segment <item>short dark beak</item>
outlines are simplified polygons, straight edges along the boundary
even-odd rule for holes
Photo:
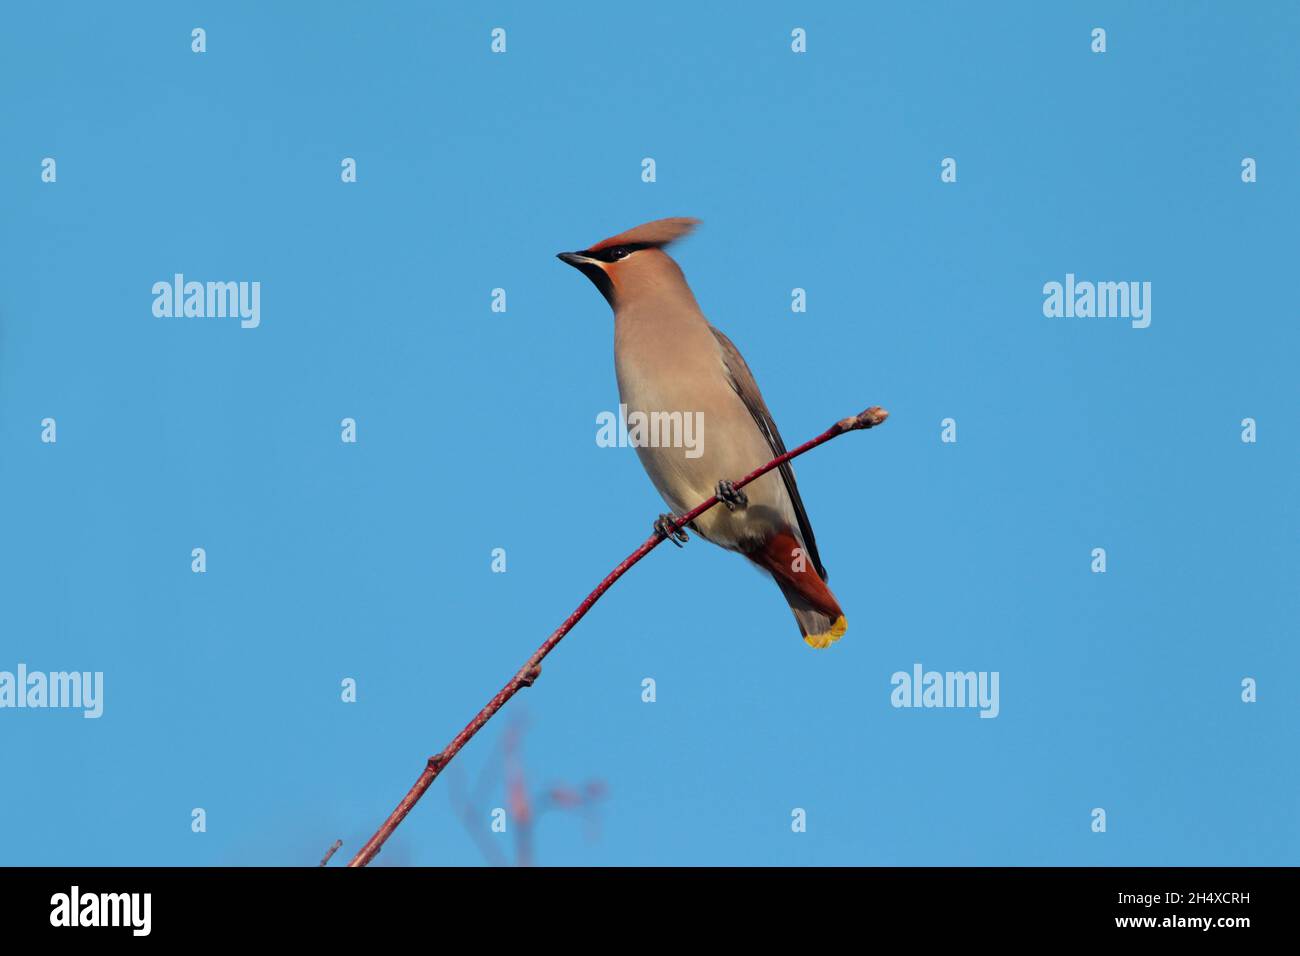
[[[563,252],[556,255],[560,260],[576,268],[591,280],[601,293],[612,306],[614,301],[614,289],[610,278],[602,266],[600,261],[583,252]]]

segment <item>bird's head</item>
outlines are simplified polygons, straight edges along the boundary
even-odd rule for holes
[[[614,309],[629,298],[665,285],[684,282],[679,268],[662,249],[670,243],[688,234],[699,222],[694,218],[676,217],[653,221],[606,239],[582,251],[558,253],[558,258],[578,269],[591,280]]]

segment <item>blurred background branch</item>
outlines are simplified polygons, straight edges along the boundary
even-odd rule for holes
[[[510,722],[497,749],[482,766],[472,789],[467,794],[463,774],[453,772],[449,776],[449,795],[453,810],[490,866],[531,866],[536,862],[534,837],[539,821],[550,812],[579,813],[588,827],[588,836],[594,838],[599,803],[606,797],[607,789],[603,781],[594,778],[575,788],[563,783],[535,789],[530,787],[523,757],[527,720],[516,718]],[[501,848],[501,842],[490,833],[490,814],[496,803],[490,799],[497,785],[503,783],[514,855],[512,860]]]

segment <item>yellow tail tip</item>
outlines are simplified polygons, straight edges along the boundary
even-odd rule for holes
[[[811,647],[818,649],[823,649],[828,647],[843,636],[847,629],[846,616],[840,615],[829,630],[816,634],[809,634],[804,636],[805,642]]]

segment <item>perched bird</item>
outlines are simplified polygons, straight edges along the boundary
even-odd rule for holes
[[[806,643],[824,649],[846,633],[846,618],[825,582],[827,577],[789,462],[737,491],[731,482],[787,451],[750,370],[731,340],[707,321],[676,262],[663,249],[691,231],[699,221],[688,218],[668,218],[647,223],[576,252],[559,253],[558,258],[583,272],[613,307],[616,376],[629,422],[635,413],[699,414],[705,437],[692,455],[677,447],[637,443],[637,451],[646,472],[673,513],[682,514],[715,493],[725,505],[703,513],[689,525],[708,541],[744,555],[774,578],[791,608]],[[671,533],[672,515],[661,515],[654,526],[663,537],[685,541],[686,532]]]

